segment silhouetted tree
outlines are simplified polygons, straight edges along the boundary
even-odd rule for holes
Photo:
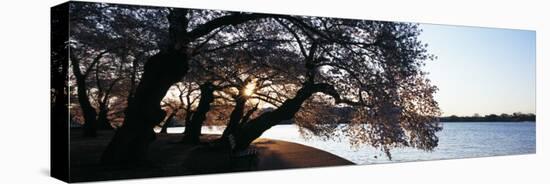
[[[72,52],[70,52],[71,62],[73,67],[72,68],[74,75],[76,79],[77,89],[78,101],[83,112],[84,122],[83,126],[84,136],[89,137],[95,137],[97,133],[96,132],[96,126],[97,128],[96,122],[97,112],[92,106],[89,99],[87,83],[86,82],[87,78],[92,70],[93,66],[97,64],[101,58],[106,52],[102,52],[98,54],[93,60],[88,68],[83,72],[81,70],[80,59],[76,58],[75,54]]]
[[[135,84],[138,80],[142,67],[143,58],[152,55],[158,47],[157,43],[167,38],[156,36],[163,33],[161,23],[156,19],[163,14],[154,8],[145,9],[137,7],[121,5],[111,5],[96,3],[71,3],[70,32],[71,37],[69,42],[71,49],[72,77],[76,83],[78,100],[75,105],[81,108],[83,117],[79,118],[84,120],[84,136],[95,136],[96,128],[111,128],[112,124],[119,125],[119,119],[124,117],[123,112],[127,102],[121,98],[130,98],[135,90]],[[144,20],[152,21],[146,25],[142,24]]]
[[[148,146],[155,138],[154,127],[172,115],[162,109],[161,102],[173,85],[184,80],[193,82],[200,87],[196,109],[186,117],[186,129],[183,140],[192,143],[199,142],[201,125],[210,121],[214,123],[224,122],[227,126],[221,142],[232,150],[244,149],[264,132],[273,126],[293,120],[300,126],[302,133],[328,137],[337,132],[344,132],[354,145],[368,144],[384,151],[391,159],[390,148],[407,146],[430,151],[438,144],[438,137],[434,134],[442,128],[438,125],[439,108],[432,95],[438,89],[430,84],[421,68],[425,61],[433,57],[426,52],[426,46],[417,39],[421,31],[415,24],[343,19],[204,10],[147,7],[133,8],[119,5],[97,4],[87,12],[98,16],[85,16],[82,20],[96,22],[97,35],[81,33],[79,41],[94,37],[103,40],[140,36],[154,35],[150,42],[159,50],[139,49],[143,47],[132,44],[119,47],[102,47],[98,44],[76,42],[91,48],[81,52],[95,57],[105,50],[115,48],[110,54],[125,59],[124,50],[133,57],[148,58],[141,73],[134,70],[133,60],[114,60],[114,63],[125,61],[123,65],[112,64],[108,67],[121,66],[130,74],[131,82],[120,86],[128,86],[127,106],[122,124],[103,153],[101,161],[106,164],[140,163],[147,159]],[[105,75],[105,79],[96,81],[109,81],[111,85],[117,77]],[[127,34],[126,27],[132,27],[136,34]],[[129,25],[117,24],[119,18]],[[103,90],[98,96],[103,97],[107,90]],[[74,7],[74,13],[78,14],[80,9]],[[342,122],[346,122],[348,126],[338,126]],[[330,115],[336,112],[344,116]]]
[[[102,163],[125,163],[138,162],[146,160],[147,151],[149,143],[153,141],[155,136],[152,128],[165,117],[165,112],[160,109],[160,102],[166,93],[170,86],[183,78],[187,72],[188,68],[188,61],[192,55],[188,52],[193,47],[193,42],[200,41],[199,38],[207,36],[213,31],[221,27],[232,25],[237,25],[255,19],[265,17],[265,15],[257,14],[235,13],[222,13],[222,15],[209,20],[210,17],[196,18],[201,20],[190,22],[188,15],[191,10],[187,9],[171,9],[168,16],[169,28],[169,41],[166,47],[162,49],[159,53],[150,58],[145,65],[144,72],[133,98],[129,101],[123,125],[116,133],[103,154],[102,159]],[[192,14],[189,17],[194,18]]]
[[[316,135],[328,135],[338,130],[345,131],[355,145],[365,143],[380,148],[389,155],[390,146],[409,146],[429,150],[436,146],[438,140],[434,133],[442,129],[437,122],[439,110],[432,96],[436,88],[430,85],[420,68],[424,60],[433,57],[425,53],[425,46],[415,38],[420,32],[415,25],[409,24],[367,21],[360,21],[304,17],[276,17],[272,19],[255,20],[254,25],[243,24],[243,29],[258,27],[264,28],[262,32],[237,33],[243,36],[242,40],[237,40],[211,50],[219,51],[227,49],[234,54],[241,50],[247,53],[245,59],[249,63],[242,66],[238,65],[240,60],[231,58],[244,58],[221,52],[220,56],[212,57],[212,53],[207,57],[216,58],[225,62],[231,61],[232,68],[219,63],[214,60],[202,59],[217,66],[208,67],[235,71],[237,77],[225,75],[220,77],[235,88],[233,95],[235,102],[234,109],[229,118],[228,129],[223,133],[234,132],[230,141],[232,149],[243,149],[270,127],[292,119],[298,114],[298,125],[309,130]],[[242,122],[244,101],[255,97],[276,107],[273,111],[264,112],[251,119]],[[322,121],[314,116],[333,110],[338,106],[354,107],[353,116],[348,116],[349,127],[335,126],[336,122],[347,121],[333,116],[328,116]],[[260,85],[246,99],[240,94],[243,84],[238,79],[252,77],[268,85]],[[320,104],[304,110],[309,113],[301,113],[301,107],[311,103]],[[284,59],[281,66],[277,65],[280,60],[271,60],[270,54]],[[278,70],[280,66],[285,69],[290,75]],[[275,79],[284,78],[284,82],[278,84]],[[214,73],[229,73],[222,70]],[[246,74],[238,73],[246,70]]]
[[[191,117],[195,111],[197,105],[196,103],[199,97],[198,93],[199,89],[193,82],[188,81],[184,81],[175,84],[172,88],[175,93],[169,93],[170,95],[165,96],[162,102],[163,106],[167,107],[165,111],[170,112],[163,124],[160,133],[167,133],[167,129],[170,125],[170,121],[174,118],[178,118],[186,123],[191,121]]]

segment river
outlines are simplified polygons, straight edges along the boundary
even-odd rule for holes
[[[440,140],[438,146],[433,151],[429,152],[408,148],[401,148],[391,149],[392,160],[388,159],[383,152],[368,146],[352,149],[347,139],[343,138],[339,141],[333,140],[325,141],[318,138],[309,139],[305,139],[299,134],[297,125],[278,125],[265,132],[261,137],[266,138],[276,139],[294,142],[321,149],[342,157],[351,161],[357,164],[369,164],[431,160],[449,159],[479,157],[507,155],[522,154],[534,154],[536,151],[536,127],[534,122],[501,122],[503,123],[495,122],[486,123],[468,122],[466,123],[455,122],[451,123],[442,123],[444,129],[437,133]],[[218,128],[203,127],[203,133],[221,133],[222,129]],[[181,133],[185,129],[182,127],[168,128],[168,133]]]

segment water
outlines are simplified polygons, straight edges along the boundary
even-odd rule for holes
[[[439,145],[431,152],[427,152],[410,148],[400,148],[391,150],[393,159],[390,160],[380,151],[367,145],[357,149],[352,149],[346,139],[342,139],[342,141],[326,141],[314,138],[312,139],[304,139],[298,132],[298,128],[294,125],[278,125],[265,132],[261,137],[265,138],[278,139],[302,144],[324,150],[349,160],[358,164],[373,164],[380,163],[448,159],[494,156],[520,154],[533,154],[536,150],[536,128],[534,122],[523,122],[519,123],[443,123],[443,130],[437,134],[440,140]],[[216,128],[211,128],[203,127],[203,133],[220,133],[224,129]],[[184,128],[170,128],[168,133],[179,133],[183,132]]]

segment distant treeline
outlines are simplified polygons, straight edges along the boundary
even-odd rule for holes
[[[499,115],[493,114],[482,116],[475,114],[472,116],[456,116],[454,115],[445,117],[441,117],[440,120],[442,122],[513,122],[532,121],[536,121],[536,115],[531,113],[526,114],[522,113],[515,113],[511,114],[501,114]]]

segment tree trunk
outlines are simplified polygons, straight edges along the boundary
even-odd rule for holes
[[[97,114],[97,121],[98,129],[104,130],[108,130],[112,129],[112,127],[109,120],[107,116],[108,116],[108,111],[109,111],[106,105],[107,104],[100,104],[98,116]]]
[[[72,64],[72,68],[76,79],[77,91],[77,95],[80,106],[83,112],[84,119],[83,130],[83,135],[86,137],[96,137],[97,133],[96,131],[97,127],[96,123],[97,113],[95,109],[91,104],[89,100],[87,90],[86,79],[94,65],[98,63],[101,58],[107,51],[104,51],[94,58],[92,63],[87,70],[83,74],[80,68],[80,60],[70,51],[70,57]]]
[[[188,110],[185,117],[185,124],[186,122],[185,126],[189,125],[186,123],[190,122],[192,117],[194,113],[194,111],[190,110]]]
[[[192,109],[192,104],[194,103],[194,99],[193,101],[190,100],[191,92],[192,91],[188,91],[187,95],[186,96],[187,103],[185,108],[186,112],[184,122],[186,127],[190,126],[191,119],[194,113],[194,112]],[[179,97],[180,98],[180,102],[182,105],[182,109],[184,101],[182,97],[182,95],[181,93]],[[190,84],[188,89],[192,89],[191,88]]]
[[[160,132],[161,133],[165,134],[167,133],[167,129],[170,125],[171,122],[173,118],[176,114],[177,111],[175,111],[171,113],[166,120],[162,126],[162,128]]]
[[[97,119],[98,128],[104,130],[109,130],[113,129],[113,128],[108,118],[108,114],[109,110],[108,106],[110,95],[112,91],[112,90],[116,84],[121,78],[118,78],[112,82],[109,86],[109,87],[106,91],[102,91],[99,82],[97,84],[99,90],[100,88],[100,94],[103,94],[103,97],[99,103],[99,111]],[[99,81],[99,77],[95,80]]]
[[[243,117],[246,99],[245,97],[239,96],[236,100],[236,104],[233,111],[232,111],[230,115],[230,119],[227,125],[227,126],[223,132],[221,139],[227,138],[227,136],[234,133],[238,129],[239,123]]]
[[[97,115],[95,108],[94,109],[89,101],[88,94],[86,90],[86,86],[85,79],[78,77],[77,80],[77,93],[79,103],[81,108],[83,112],[84,120],[83,129],[83,133],[85,137],[96,137],[97,135],[96,129],[97,129],[96,121]],[[74,69],[78,65],[73,65],[73,71],[76,72]]]
[[[188,70],[188,64],[187,45],[191,39],[187,33],[187,9],[175,9],[170,12],[168,19],[169,21],[169,31],[170,43],[160,52],[153,56],[146,62],[142,77],[131,99],[125,112],[125,118],[122,127],[118,129],[114,136],[102,155],[101,159],[101,163],[106,164],[138,164],[147,160],[147,153],[149,145],[155,138],[155,134],[153,128],[165,117],[166,113],[160,108],[160,103],[171,86],[182,79],[186,74]]]
[[[280,107],[273,111],[264,113],[258,117],[249,121],[241,126],[240,130],[235,135],[235,150],[244,149],[248,147],[250,143],[262,135],[267,130],[283,121],[289,120],[293,118],[296,113],[300,110],[302,104],[316,92],[320,92],[331,93],[331,86],[326,84],[313,84],[311,80],[311,82],[306,82],[302,88],[297,92],[295,97],[287,100],[283,103]]]
[[[161,52],[149,59],[144,68],[143,76],[132,99],[128,104],[126,115],[123,125],[117,131],[101,157],[102,164],[130,164],[134,162],[142,162],[147,160],[147,153],[149,144],[155,139],[155,134],[153,128],[164,118],[166,113],[160,107],[160,102],[170,87],[172,85],[183,78],[188,70],[188,59],[187,55],[174,50]]]
[[[214,93],[214,87],[211,82],[206,82],[200,86],[201,96],[199,100],[199,104],[196,110],[193,114],[190,121],[186,121],[186,124],[183,138],[182,138],[181,142],[186,143],[196,144],[200,142],[200,138],[202,125],[206,117],[207,112],[210,110],[210,104],[214,99],[213,91]]]

